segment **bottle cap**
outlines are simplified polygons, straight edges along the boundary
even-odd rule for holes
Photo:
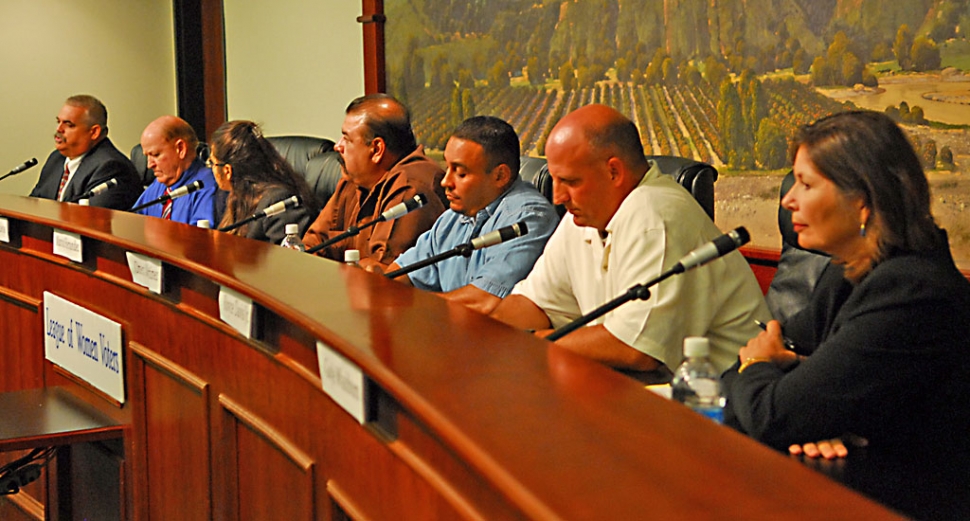
[[[292,224],[286,224],[285,227],[285,233],[288,235],[294,234],[298,234],[299,230],[299,225],[295,223],[290,223]]]
[[[90,202],[90,200],[86,198],[82,199],[81,198],[78,202],[79,205],[84,206],[89,206]]]
[[[353,249],[345,250],[344,255],[344,259],[345,263],[358,263],[360,259],[360,254],[359,250]]]
[[[211,226],[210,221],[206,219],[200,219],[199,221],[198,219],[196,226],[200,228],[209,229]]]
[[[705,337],[686,337],[684,340],[684,355],[687,357],[705,357],[709,355],[709,340]]]

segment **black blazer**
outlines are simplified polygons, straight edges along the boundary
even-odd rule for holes
[[[90,199],[90,205],[122,210],[129,210],[143,191],[135,169],[130,160],[115,147],[107,137],[88,151],[77,170],[64,190],[64,200],[69,201],[102,183],[112,178],[118,179],[119,185]],[[32,191],[29,196],[55,200],[63,173],[65,158],[59,151],[55,150],[50,154]]]

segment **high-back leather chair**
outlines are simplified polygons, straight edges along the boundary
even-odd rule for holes
[[[798,237],[793,228],[790,211],[784,208],[780,203],[794,183],[794,174],[790,171],[782,181],[779,193],[778,225],[782,241],[782,250],[777,270],[770,284],[765,298],[773,317],[783,323],[807,306],[817,283],[830,263],[830,258],[824,254],[816,251],[802,249],[798,244]]]
[[[712,220],[714,219],[714,183],[718,177],[718,172],[714,167],[708,164],[690,159],[673,156],[647,156],[647,159],[654,160],[662,173],[673,176],[676,181],[691,193]],[[553,198],[553,191],[552,178],[548,171],[548,167],[544,158],[528,157],[523,157],[521,162],[520,173],[523,179],[531,182],[550,202]],[[561,216],[565,214],[565,209],[557,205],[557,210]]]
[[[334,142],[328,139],[308,136],[288,135],[290,136],[270,136],[266,138],[296,171],[305,178],[316,198],[319,205],[323,207],[335,191],[336,184],[340,176],[340,166],[337,160],[337,153],[333,150]]]

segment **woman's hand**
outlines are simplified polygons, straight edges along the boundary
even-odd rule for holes
[[[742,362],[751,359],[765,359],[784,369],[790,366],[797,360],[797,356],[794,352],[786,350],[783,343],[781,328],[779,321],[772,320],[767,323],[766,330],[750,340],[747,345],[739,350],[739,357]]]
[[[859,436],[850,433],[842,437],[813,443],[799,444],[794,444],[789,447],[789,453],[794,456],[803,455],[809,458],[815,459],[821,456],[825,459],[830,460],[837,458],[845,458],[848,454],[846,443],[854,447],[860,448],[868,445],[868,440]]]

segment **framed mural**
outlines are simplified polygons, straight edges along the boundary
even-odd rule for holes
[[[962,268],[970,268],[970,39],[970,3],[958,0],[385,0],[387,90],[411,106],[417,138],[432,151],[442,150],[451,130],[464,118],[481,113],[509,120],[520,136],[523,154],[543,156],[546,136],[561,116],[582,105],[602,102],[628,115],[638,126],[647,154],[691,157],[715,165],[721,174],[716,186],[716,222],[722,230],[745,224],[760,247],[780,247],[776,218],[780,180],[789,169],[788,140],[796,127],[837,111],[860,108],[889,112],[907,132],[923,159],[932,188],[934,216],[949,232],[955,258]]]

